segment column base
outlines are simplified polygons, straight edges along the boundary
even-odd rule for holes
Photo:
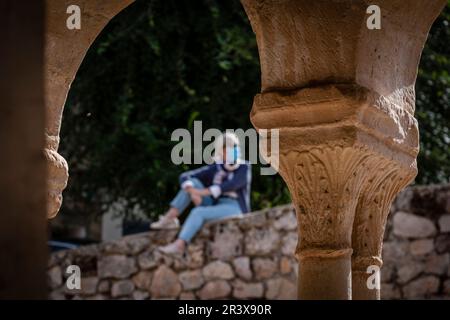
[[[380,300],[380,289],[376,288],[370,289],[367,284],[367,279],[372,275],[364,271],[358,271],[352,270],[352,300]]]
[[[352,249],[344,249],[342,250],[315,250],[300,253],[299,258],[298,291],[298,298],[302,300],[351,300],[352,296],[351,255]]]

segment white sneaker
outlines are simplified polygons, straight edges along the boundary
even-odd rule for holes
[[[180,226],[179,220],[176,218],[168,218],[165,216],[161,216],[158,221],[151,223],[150,226],[151,229],[178,229]]]
[[[176,243],[177,242],[173,242],[169,244],[164,246],[158,247],[158,250],[166,254],[181,255],[184,253],[184,250],[179,247]]]

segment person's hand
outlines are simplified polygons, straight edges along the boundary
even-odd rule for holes
[[[186,190],[190,195],[191,199],[195,206],[199,206],[201,204],[202,200],[202,196],[206,195],[207,194],[209,190],[207,189],[202,189],[190,188]]]
[[[199,206],[202,202],[202,197],[197,193],[191,193],[190,195],[191,199],[195,206]]]

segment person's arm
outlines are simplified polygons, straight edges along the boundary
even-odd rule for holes
[[[207,185],[210,178],[213,175],[214,167],[213,165],[208,165],[197,169],[188,171],[180,175],[179,180],[182,189],[187,189],[193,187],[193,182],[189,179],[196,178],[201,181],[204,185]]]
[[[225,181],[219,185],[213,185],[208,188],[210,194],[215,198],[217,198],[223,193],[240,189],[247,185],[249,176],[248,172],[250,168],[248,164],[242,164],[234,173],[232,179]]]

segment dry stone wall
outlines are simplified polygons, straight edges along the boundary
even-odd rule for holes
[[[287,205],[248,214],[243,218],[231,218],[206,225],[192,243],[184,257],[171,256],[160,253],[156,248],[173,240],[176,235],[174,231],[159,231],[125,237],[120,240],[54,253],[49,261],[48,278],[51,299],[250,299],[296,299],[297,262],[293,254],[297,241],[297,223],[293,207]],[[450,298],[450,185],[409,188],[400,195],[392,207],[384,241],[381,295],[383,299]],[[81,290],[67,290],[65,269],[70,265],[81,266]]]

